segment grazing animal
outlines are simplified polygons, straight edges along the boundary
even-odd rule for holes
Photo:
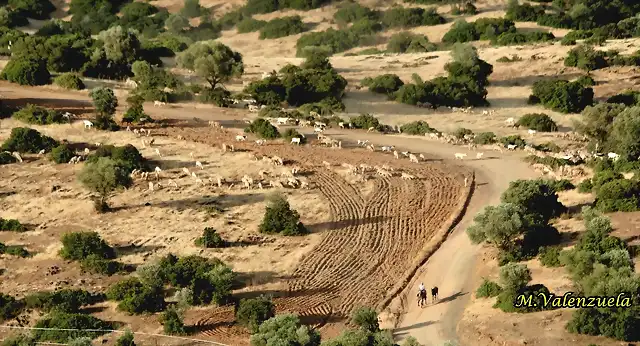
[[[393,154],[396,159],[399,159],[399,155],[397,151],[394,151]]]
[[[236,141],[244,141],[246,140],[246,136],[244,135],[238,135],[235,137]]]
[[[426,160],[425,156],[423,155],[425,154],[419,154],[419,158],[423,160]]]
[[[515,119],[512,117],[509,118],[505,120],[505,124],[508,126],[514,126],[515,124]]]
[[[431,289],[432,300],[434,301],[438,299],[438,287],[436,286]]]
[[[85,148],[84,151],[86,154],[89,154],[90,152],[89,148]]]
[[[619,158],[619,155],[617,153],[609,152],[607,155],[609,159],[611,159],[615,161]]]
[[[260,140],[256,140],[256,144],[259,145],[264,145],[266,142],[266,140],[262,139],[258,139]]]
[[[90,128],[94,127],[92,122],[87,120],[83,120],[84,126],[85,129]]]
[[[485,153],[481,152],[476,154],[476,159],[482,159],[482,158],[484,154]]]
[[[517,145],[513,144],[509,144],[508,146],[507,144],[507,149],[510,150],[515,150],[517,147]]]
[[[195,167],[199,167],[202,171],[203,168],[203,165],[200,161],[196,161],[195,165],[197,166]]]
[[[455,153],[455,159],[459,159],[462,160],[468,155],[465,153]]]
[[[419,161],[417,157],[413,154],[409,154],[409,158],[411,162],[418,163],[419,163]]]
[[[528,134],[532,136],[536,134],[538,132],[535,130],[529,129],[528,132]]]
[[[166,103],[161,101],[156,101],[158,100],[154,101],[154,107],[162,106],[166,105]]]
[[[300,145],[301,139],[297,137],[295,137],[291,139],[291,144],[295,144]]]
[[[191,173],[188,168],[184,167],[183,166],[182,170],[185,174],[190,175]]]
[[[368,128],[367,132],[371,132],[375,130],[375,127],[372,127]]]
[[[46,151],[47,150],[43,149],[39,151],[38,154],[39,156],[43,155]]]
[[[390,151],[394,149],[394,146],[382,146],[381,149],[384,152],[392,152]]]
[[[150,191],[154,191],[154,186],[153,182],[149,182],[148,185],[148,190]]]
[[[401,178],[406,180],[410,180],[415,179],[415,176],[408,174],[403,172],[402,174],[401,172]]]
[[[249,112],[258,112],[260,111],[260,107],[259,107],[255,105],[249,105]]]
[[[162,157],[161,152],[160,154],[159,148],[158,150],[156,147],[155,152],[158,156]]]

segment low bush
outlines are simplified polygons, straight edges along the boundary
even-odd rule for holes
[[[44,312],[78,313],[82,306],[91,305],[103,301],[103,295],[99,294],[93,294],[85,290],[79,289],[62,289],[50,292],[38,292],[25,297],[24,302],[27,308],[31,308],[38,309]]]
[[[227,246],[227,242],[223,240],[221,236],[216,232],[216,230],[210,227],[206,227],[203,232],[203,235],[195,240],[195,245],[198,246],[208,248],[222,248]]]
[[[0,152],[0,165],[9,164],[17,162],[17,158],[14,157],[11,153],[7,152]]]
[[[640,104],[640,91],[627,90],[623,92],[610,97],[606,101],[606,103],[614,103],[623,104],[630,107]]]
[[[267,22],[262,20],[257,20],[253,18],[249,17],[245,18],[239,22],[236,26],[238,33],[246,33],[258,31],[262,28],[264,27]]]
[[[527,313],[553,309],[553,307],[545,307],[543,297],[548,297],[550,293],[549,289],[545,286],[541,284],[534,284],[536,285],[526,286],[516,291],[504,290],[499,294],[496,302],[493,307],[501,310],[505,312]],[[521,305],[523,299],[527,301],[523,306],[517,307],[516,304],[520,303]],[[531,297],[531,304],[528,304],[528,300]]]
[[[268,121],[262,118],[258,118],[251,123],[246,129],[245,127],[245,132],[252,133],[261,138],[270,139],[280,138],[280,134],[277,128]]]
[[[404,83],[397,75],[393,74],[385,74],[370,78],[372,77],[367,77],[362,80],[361,84],[367,87],[371,92],[385,94],[389,95],[394,92],[398,90]]]
[[[447,33],[446,32],[441,41],[447,43],[466,42],[478,40],[490,40],[494,41],[498,39],[498,37],[505,33],[516,33],[516,28],[514,22],[510,20],[502,18],[481,18],[472,23],[469,23],[463,20],[457,20]]]
[[[299,138],[300,140],[300,144],[305,144],[307,141],[306,137],[305,137],[297,131],[291,128],[286,130],[282,133],[282,137],[288,142],[290,142],[292,138]]]
[[[532,95],[529,98],[529,103],[533,104],[540,103],[544,106],[553,110],[565,113],[576,113],[581,111],[588,106],[593,104],[594,93],[592,88],[588,87],[584,87],[580,84],[575,82],[569,82],[565,80],[540,80],[533,83]]]
[[[478,133],[473,140],[475,144],[484,145],[494,144],[497,140],[497,136],[492,132],[481,132],[483,133]]]
[[[6,219],[0,218],[0,231],[6,231],[23,232],[27,230],[27,228],[17,220],[15,219]]]
[[[11,296],[7,295],[3,293],[0,293],[0,322],[4,322],[4,321],[12,319],[18,316],[22,310],[23,306],[23,303]]]
[[[22,85],[34,86],[45,85],[50,83],[51,76],[47,68],[47,60],[31,58],[19,57],[17,58],[11,59],[0,73],[0,79],[15,83]]]
[[[114,329],[115,326],[111,323],[99,319],[91,315],[75,313],[62,313],[58,312],[45,316],[36,323],[35,327],[44,329],[36,329],[31,333],[36,340],[62,343],[66,343],[69,339],[73,339],[81,337],[88,337],[92,338],[109,333],[109,330]],[[85,331],[91,329],[95,331]],[[78,329],[76,330],[67,330],[69,329]]]
[[[547,32],[535,31],[533,32],[506,32],[501,34],[493,40],[494,43],[501,46],[512,45],[520,45],[528,43],[542,42],[546,42],[555,40],[555,36],[551,33]]]
[[[17,245],[6,245],[2,243],[0,243],[0,254],[5,254],[19,257],[24,258],[30,257],[31,255],[28,250],[26,250],[23,246]]]
[[[555,191],[558,192],[570,190],[575,188],[575,186],[570,180],[566,179],[563,179],[559,180],[547,180],[547,185]]]
[[[49,156],[51,160],[58,164],[67,163],[76,155],[74,151],[66,144],[60,144],[51,150]]]
[[[318,32],[312,32],[303,34],[296,42],[296,56],[304,56],[307,49],[313,47],[319,47],[327,51],[332,54],[343,52],[352,48],[372,42],[372,35],[382,29],[379,23],[367,19],[363,19],[356,22],[348,29],[337,30],[330,28],[324,31]]]
[[[487,298],[494,297],[498,296],[501,292],[501,287],[495,282],[488,280],[485,278],[482,283],[478,288],[476,291],[476,297],[479,298]]]
[[[259,227],[260,233],[275,234],[275,233],[287,236],[292,236],[305,234],[309,232],[299,220],[299,213],[291,208],[287,200],[281,195],[276,194],[271,197],[268,203],[264,217]]]
[[[351,319],[351,323],[356,326],[360,329],[372,333],[376,333],[380,331],[378,313],[373,309],[369,307],[363,306],[355,309],[352,313]]]
[[[428,133],[438,133],[440,132],[433,128],[426,122],[424,121],[415,121],[410,123],[402,125],[400,128],[400,132],[412,135],[424,135]]]
[[[80,261],[81,269],[85,272],[110,276],[122,271],[125,269],[125,266],[120,262],[102,258],[96,255],[92,254]]]
[[[66,89],[75,90],[81,90],[85,89],[85,85],[79,76],[75,73],[63,73],[54,79],[54,84]]]
[[[541,6],[534,6],[528,3],[518,4],[517,0],[516,2],[510,2],[508,6],[505,14],[505,18],[515,21],[524,21],[535,22],[541,16],[545,14],[545,7]]]
[[[516,147],[521,149],[525,147],[527,143],[526,142],[525,140],[520,137],[522,136],[516,135],[509,135],[511,136],[500,137],[498,141],[506,147],[508,145],[516,145]]]
[[[549,156],[543,157],[535,155],[530,155],[525,158],[525,161],[534,164],[542,164],[547,166],[555,170],[562,166],[567,166],[576,165],[571,161],[566,159],[553,157],[554,156]]]
[[[164,294],[161,286],[144,285],[137,277],[131,277],[122,280],[110,286],[106,293],[107,299],[118,301],[118,309],[133,314],[152,313],[162,311],[166,304],[164,298]]]
[[[397,53],[423,53],[437,50],[437,46],[429,41],[428,37],[424,35],[414,34],[410,32],[400,32],[392,35],[390,38],[386,48],[388,52]]]
[[[546,114],[540,113],[529,113],[531,114],[526,114],[521,117],[516,124],[516,125],[524,127],[528,129],[534,130],[542,132],[553,132],[558,131],[558,127],[556,123]]]
[[[286,17],[276,18],[265,23],[260,29],[259,39],[274,39],[287,36],[298,34],[306,31],[306,25],[302,21],[301,16],[290,16]]]
[[[372,115],[368,114],[361,114],[351,119],[351,123],[354,128],[359,129],[367,129],[371,128],[378,129],[382,126],[377,118]]]
[[[58,254],[63,258],[69,260],[76,260],[80,261],[86,259],[90,256],[95,256],[100,259],[114,259],[116,256],[115,250],[102,239],[97,232],[71,232],[63,235],[61,239],[63,247]]]
[[[557,267],[561,266],[559,258],[560,256],[561,248],[556,246],[543,247],[543,248],[539,250],[539,258],[542,265],[546,267]]]
[[[552,142],[547,142],[539,144],[534,144],[533,147],[537,150],[545,152],[549,152],[558,153],[561,151],[561,148],[556,144]]]
[[[596,208],[603,212],[613,212],[617,211],[626,212],[635,211],[640,208],[640,182],[635,180],[617,179],[605,183],[599,188],[597,188],[594,183],[594,188],[597,192],[596,197]]]
[[[42,107],[30,104],[28,104],[16,112],[12,116],[13,118],[30,124],[44,125],[57,123],[61,123],[65,122],[61,112],[55,110]]]
[[[182,316],[180,314],[175,308],[169,308],[162,314],[161,318],[161,322],[163,326],[164,333],[170,335],[185,335],[186,331]]]
[[[409,28],[418,26],[437,25],[445,23],[446,19],[439,14],[437,12],[435,8],[423,9],[425,8],[406,8],[398,6],[399,7],[393,7],[387,10],[382,14],[381,19],[384,26],[388,28]]]
[[[9,138],[5,141],[0,149],[4,151],[14,152],[15,151],[23,153],[37,153],[41,150],[49,151],[54,147],[58,145],[57,141],[52,138],[42,134],[36,130],[24,127],[17,127],[12,129]]]
[[[584,75],[576,79],[575,82],[585,87],[595,86],[596,85],[596,81],[590,76]]]
[[[134,169],[145,169],[145,160],[136,147],[130,144],[124,146],[102,145],[92,154],[87,159],[86,163],[97,163],[101,157],[109,158],[115,162],[118,166],[124,168],[128,174]]]
[[[506,63],[522,61],[523,59],[519,56],[515,54],[510,57],[504,56],[501,57],[496,60],[498,62]]]
[[[260,325],[265,321],[275,316],[275,306],[270,298],[264,297],[252,299],[242,299],[239,303],[236,309],[235,316],[237,322],[249,329],[251,333],[257,332]]]
[[[589,71],[603,68],[608,66],[607,59],[607,53],[604,51],[595,50],[590,46],[584,46],[580,45],[570,50],[564,60],[564,65],[570,67],[577,67],[584,70]]]
[[[351,23],[363,19],[377,20],[380,14],[374,10],[367,7],[363,6],[356,2],[347,2],[338,9],[334,14],[334,19],[339,23]]]

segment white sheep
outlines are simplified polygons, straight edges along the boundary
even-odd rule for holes
[[[162,157],[162,155],[157,147],[155,150],[155,152],[158,156]]]
[[[90,153],[90,149],[89,148],[85,148],[84,151],[87,155],[88,154]]]
[[[393,152],[394,158],[399,159],[399,155],[397,151],[395,151]]]
[[[375,127],[372,127],[368,128],[367,132],[371,132],[375,130]]]
[[[413,154],[409,154],[409,156],[410,162],[419,163],[419,161],[417,157]]]
[[[508,126],[514,126],[515,124],[515,119],[512,117],[509,118],[505,120],[505,124]]]
[[[403,172],[402,174],[401,172],[401,178],[406,180],[410,180],[415,179],[415,176],[408,174]]]
[[[191,175],[191,171],[190,173],[189,168],[185,167],[182,167],[182,171],[187,175]]]
[[[203,168],[203,165],[200,161],[196,161],[195,165],[197,166],[195,167],[199,167],[202,171]]]
[[[476,159],[482,159],[482,158],[484,154],[483,152],[480,152],[476,154]]]
[[[468,155],[465,153],[455,153],[454,156],[455,154],[455,159],[459,159],[462,160]]]
[[[394,146],[382,146],[381,149],[384,152],[391,152],[394,148]]]
[[[425,156],[423,155],[425,154],[419,154],[419,158],[423,160],[426,160]]]
[[[297,137],[293,137],[295,138],[291,138],[291,144],[295,144],[300,145],[301,139]]]
[[[43,155],[46,151],[47,150],[43,149],[39,151],[38,154],[39,156]]]
[[[510,150],[515,150],[517,147],[517,145],[513,144],[509,144],[508,146],[507,144],[507,149]]]
[[[530,129],[528,130],[528,134],[532,136],[536,134],[537,132],[536,130]]]
[[[609,152],[607,155],[609,159],[612,159],[614,161],[618,161],[616,160],[620,157],[619,156],[618,154],[613,152]]]
[[[18,161],[18,162],[22,163],[23,161],[23,160],[19,153],[17,152],[12,152],[12,156],[16,158]]]
[[[257,141],[256,139],[256,144],[259,145],[263,145],[267,142],[266,141],[265,139],[258,139]]]
[[[166,105],[166,103],[161,101],[156,100],[155,102],[154,100],[154,107],[162,106]]]
[[[154,186],[153,182],[149,182],[148,185],[148,190],[150,191],[154,191]]]
[[[87,120],[83,120],[84,126],[85,129],[90,128],[94,127],[92,122]]]
[[[235,137],[236,141],[245,141],[246,139],[246,135],[238,135]]]

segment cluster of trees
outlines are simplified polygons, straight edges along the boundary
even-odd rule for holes
[[[526,3],[520,4],[518,0],[510,0],[507,9],[506,17],[516,21],[536,21],[539,25],[560,28],[567,28],[588,31],[599,34],[606,38],[624,38],[633,36],[637,31],[635,14],[640,11],[640,4],[635,2],[621,1],[606,2],[599,0],[576,0],[554,1],[552,5],[543,4],[533,5]]]
[[[61,241],[63,246],[59,253],[60,256],[66,260],[79,261],[83,270],[94,273],[106,275],[113,275],[125,269],[125,265],[119,262],[115,261],[116,255],[115,249],[108,244],[95,232],[72,232],[63,235]]]
[[[595,164],[594,169],[594,176],[581,182],[578,186],[579,191],[586,193],[592,192],[596,195],[595,208],[603,212],[628,211],[635,211],[640,209],[640,182],[635,176],[628,180],[618,171],[627,168],[628,163],[620,162],[615,163],[610,160],[604,160]]]
[[[280,105],[283,101],[292,106],[300,106],[311,103],[319,108],[323,114],[327,111],[339,111],[344,110],[344,105],[341,101],[347,82],[331,65],[326,55],[317,52],[308,57],[300,67],[289,64],[283,67],[277,74],[273,74],[267,78],[253,82],[245,88],[244,92],[250,95],[260,103],[268,105]]]
[[[564,113],[577,113],[594,103],[594,93],[592,88],[584,84],[591,81],[582,79],[571,82],[560,79],[552,79],[550,80],[541,80],[534,82],[531,94],[528,101],[531,104],[541,104],[546,107],[553,110]]]
[[[481,18],[471,23],[461,19],[455,22],[447,33],[443,36],[442,41],[446,43],[461,43],[479,40],[489,40],[495,44],[502,45],[521,44],[531,42],[551,41],[556,38],[553,34],[545,32],[518,32],[513,21],[503,18]]]
[[[487,93],[488,77],[493,71],[493,67],[485,61],[479,58],[477,51],[473,46],[461,44],[454,44],[451,53],[454,60],[444,66],[449,76],[436,78],[430,81],[423,82],[420,77],[414,74],[413,83],[404,83],[393,95],[396,101],[407,104],[415,105],[419,103],[428,104],[435,108],[439,106],[488,106],[486,98]]]
[[[626,56],[620,55],[618,51],[612,50],[606,51],[594,50],[592,46],[580,45],[570,50],[564,60],[564,65],[570,67],[577,67],[586,71],[590,71],[600,69],[611,66],[636,66],[640,65],[640,51],[634,53]]]
[[[336,30],[331,28],[324,31],[304,34],[298,40],[296,46],[298,56],[305,56],[305,48],[318,47],[332,54],[342,52],[352,48],[374,42],[373,36],[378,32],[390,28],[408,28],[427,25],[435,25],[445,23],[445,19],[433,9],[393,7],[383,12],[373,10],[354,2],[348,2],[335,13],[334,19],[347,28]],[[425,45],[429,42],[423,38],[421,43],[416,41],[415,45],[423,44],[431,49],[431,45]]]
[[[307,31],[307,25],[302,20],[300,16],[296,15],[297,16],[288,16],[274,19],[269,21],[257,20],[251,17],[244,17],[236,26],[239,33],[245,33],[258,31],[260,32],[259,39],[273,39],[287,36],[301,33]]]
[[[512,182],[501,198],[501,204],[497,206],[488,206],[474,218],[474,224],[466,230],[470,238],[474,243],[486,242],[496,247],[499,251],[499,263],[503,265],[509,262],[518,261],[536,256],[541,247],[557,244],[560,240],[560,234],[550,223],[551,219],[558,217],[566,211],[566,207],[559,202],[555,184],[540,179],[538,180],[519,180]]]

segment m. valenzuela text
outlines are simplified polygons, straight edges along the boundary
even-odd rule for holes
[[[538,307],[541,301],[543,309],[568,308],[618,308],[631,307],[632,303],[631,295],[625,293],[621,293],[616,296],[594,296],[586,297],[577,295],[573,292],[568,292],[563,295],[559,296],[552,294],[547,294],[542,292],[537,294],[538,300],[534,300],[532,295],[519,295],[515,298],[514,307],[518,308],[525,307]]]

